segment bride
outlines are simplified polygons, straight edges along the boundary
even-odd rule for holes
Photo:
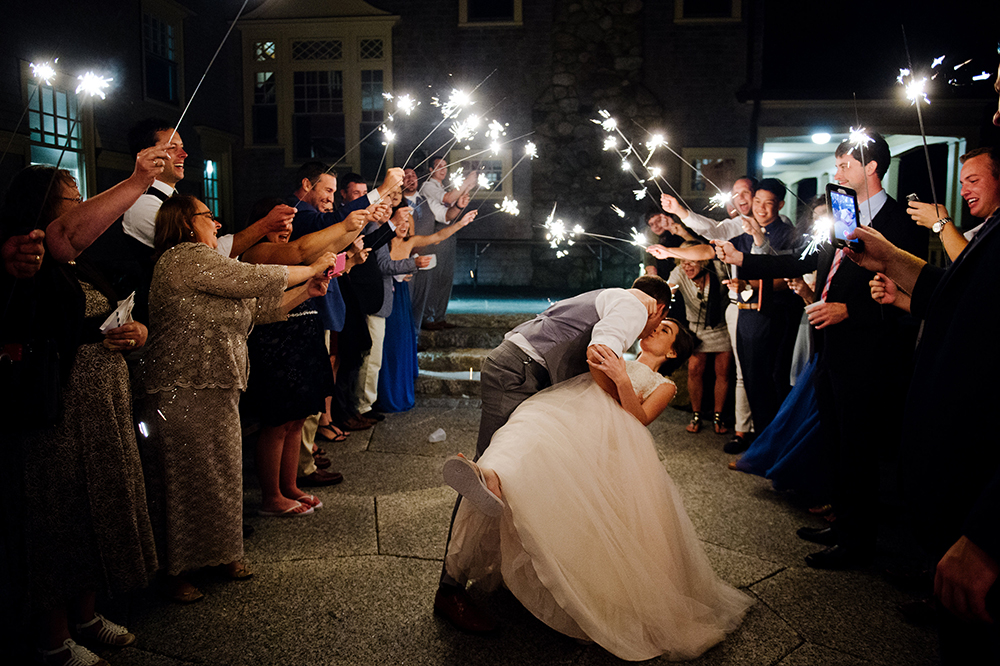
[[[680,366],[691,353],[691,334],[669,318],[640,343],[641,353],[636,361],[625,361],[608,352],[591,364],[612,379],[619,397],[617,403],[586,373],[540,392],[519,406],[476,464],[459,455],[445,462],[444,479],[468,500],[460,503],[446,560],[447,572],[458,581],[481,580],[488,588],[502,581],[527,609],[552,628],[574,638],[593,641],[623,659],[638,661],[664,655],[671,659],[690,659],[701,654],[738,626],[752,599],[719,580],[712,570],[673,483],[658,456],[646,426],[659,415],[676,393],[676,385],[656,371]]]

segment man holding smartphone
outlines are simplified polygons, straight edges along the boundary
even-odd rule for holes
[[[898,418],[902,411],[901,395],[905,395],[907,360],[915,338],[915,328],[903,320],[902,313],[882,308],[871,299],[868,284],[874,274],[845,259],[845,250],[823,243],[818,252],[807,255],[764,256],[741,253],[729,243],[719,243],[716,252],[721,260],[741,267],[741,275],[748,278],[797,277],[817,269],[818,302],[809,309],[809,321],[815,331],[814,342],[819,357],[815,378],[823,439],[829,455],[834,509],[838,520],[830,527],[798,529],[798,537],[827,547],[806,557],[806,563],[813,568],[842,569],[868,563],[874,555],[877,534],[879,458],[887,442],[898,441]],[[911,223],[903,207],[886,194],[881,182],[892,159],[888,144],[880,134],[871,131],[872,141],[862,150],[845,140],[836,150],[836,182],[857,192],[860,226],[875,228],[916,254],[927,255],[927,232]],[[875,386],[879,400],[869,399]]]

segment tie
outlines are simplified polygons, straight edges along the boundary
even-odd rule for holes
[[[821,296],[821,301],[826,302],[827,295],[833,278],[839,267],[845,255],[843,249],[838,248],[835,253],[834,259],[825,283]]]

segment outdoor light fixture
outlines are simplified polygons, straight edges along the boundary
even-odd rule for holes
[[[766,168],[774,166],[776,162],[775,157],[770,153],[764,153],[761,159],[761,165]]]
[[[827,144],[831,139],[831,134],[824,132],[819,132],[813,134],[811,138],[813,143],[821,145]]]

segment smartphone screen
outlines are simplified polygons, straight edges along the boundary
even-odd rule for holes
[[[831,240],[837,245],[844,245],[847,241],[846,234],[853,232],[857,229],[857,207],[856,196],[853,190],[831,184],[827,189],[828,198],[830,209],[834,222]]]

